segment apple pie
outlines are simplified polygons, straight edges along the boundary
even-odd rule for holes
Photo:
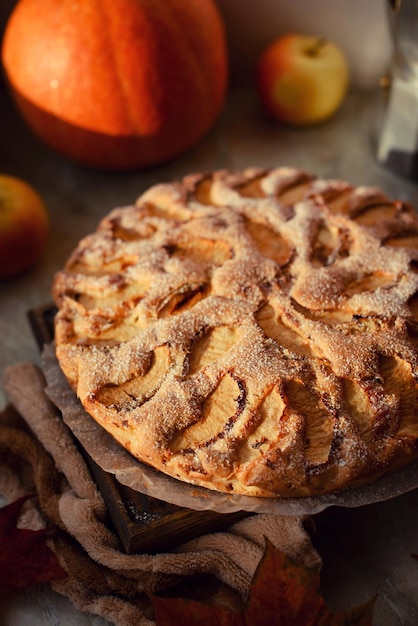
[[[100,222],[96,232],[82,239],[64,267],[54,278],[53,295],[58,308],[55,324],[56,352],[59,364],[87,413],[137,459],[176,479],[224,492],[267,497],[312,496],[366,483],[418,457],[418,270],[418,218],[413,208],[404,202],[390,200],[379,189],[320,178],[285,166],[266,170],[251,168],[238,172],[224,170],[187,176],[182,181],[150,187],[133,206],[116,208]]]

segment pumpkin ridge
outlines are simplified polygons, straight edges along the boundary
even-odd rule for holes
[[[194,29],[184,28],[186,43],[193,52],[193,58],[197,65],[197,70],[202,79],[207,95],[207,101],[210,105],[209,118],[213,120],[219,113],[225,100],[229,70],[227,61],[228,55],[225,27],[219,7],[214,3],[206,0],[204,4],[200,1],[194,3],[199,6],[199,14],[204,13],[204,24],[211,24],[211,35],[209,41],[208,30],[205,25],[198,42],[194,36]],[[215,75],[218,80],[212,81],[204,78],[205,74],[202,74],[202,69],[211,76]],[[179,10],[176,24],[180,28],[184,13]],[[202,43],[206,37],[208,40],[206,49],[202,55]],[[170,12],[174,10],[173,4],[169,6],[165,5],[165,9]]]
[[[113,69],[115,78],[120,89],[120,93],[124,106],[124,112],[128,120],[132,131],[136,134],[142,136],[150,135],[159,131],[162,126],[162,122],[161,115],[156,113],[160,109],[155,106],[147,106],[147,124],[141,123],[141,121],[135,113],[136,106],[129,94],[129,80],[124,79],[125,74],[119,61],[118,56],[119,48],[116,44],[118,39],[112,32],[111,25],[112,21],[109,17],[110,13],[108,5],[110,0],[98,0],[96,3],[100,9],[105,27],[104,33],[109,42],[109,45],[113,52],[111,56]],[[153,10],[158,10],[155,5]],[[152,110],[152,115],[149,114]]]
[[[163,11],[168,15],[169,22],[176,30],[180,39],[189,53],[185,56],[189,60],[189,65],[193,72],[193,75],[199,87],[199,97],[201,94],[199,105],[200,107],[204,106],[204,118],[206,122],[208,126],[215,115],[214,110],[214,102],[212,98],[212,89],[211,82],[204,78],[199,60],[199,54],[188,35],[188,31],[182,31],[178,21],[175,17],[175,13],[172,6],[166,4],[162,4]],[[200,113],[202,116],[202,108],[200,108]]]

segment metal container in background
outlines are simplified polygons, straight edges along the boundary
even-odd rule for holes
[[[394,42],[394,55],[384,95],[386,101],[377,143],[377,159],[379,163],[398,174],[413,180],[418,180],[418,0],[399,0],[391,3],[389,9],[392,13],[392,23]]]

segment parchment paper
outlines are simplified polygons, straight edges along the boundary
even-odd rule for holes
[[[418,460],[395,472],[384,476],[371,484],[316,497],[290,498],[263,498],[226,494],[183,482],[168,476],[138,461],[109,435],[93,418],[88,415],[70,387],[60,368],[56,359],[53,345],[49,345],[43,351],[43,368],[47,383],[46,393],[62,414],[63,420],[86,451],[103,470],[114,475],[119,482],[139,492],[175,505],[196,510],[213,510],[223,514],[238,511],[275,514],[287,516],[315,514],[331,506],[357,507],[389,499],[401,495],[418,487]]]

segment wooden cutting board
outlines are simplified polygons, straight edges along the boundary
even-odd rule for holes
[[[219,531],[250,514],[244,511],[223,514],[212,511],[198,511],[177,506],[138,492],[118,482],[113,475],[102,470],[85,451],[79,442],[75,440],[94,478],[108,508],[109,522],[120,539],[122,547],[127,553],[151,553],[162,552],[202,534]],[[54,340],[54,318],[56,310],[52,304],[28,311],[28,317],[31,328],[40,350]]]

